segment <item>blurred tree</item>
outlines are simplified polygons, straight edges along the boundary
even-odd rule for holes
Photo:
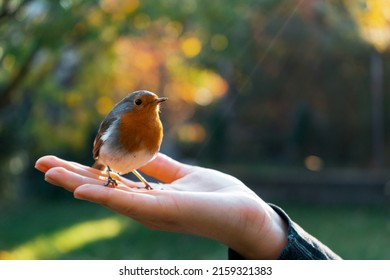
[[[142,10],[140,1],[66,1],[5,1],[1,7],[0,44],[1,67],[0,72],[0,110],[1,118],[0,129],[3,153],[0,162],[3,181],[2,189],[9,190],[24,183],[14,179],[14,175],[25,173],[38,156],[48,153],[66,155],[84,162],[90,161],[92,140],[98,124],[114,103],[133,90],[145,88],[170,97],[170,104],[164,115],[168,124],[180,118],[183,125],[172,126],[172,134],[182,136],[183,141],[203,141],[197,132],[204,129],[195,123],[190,126],[197,129],[189,139],[184,132],[186,120],[194,114],[194,103],[204,106],[225,93],[227,86],[223,79],[211,71],[186,62],[199,54],[203,45],[193,29],[184,30],[183,23],[172,20],[165,16],[152,16],[160,8],[151,2],[145,3]],[[172,9],[171,14],[177,13]]]
[[[370,62],[371,80],[372,103],[371,107],[372,115],[372,158],[374,164],[380,168],[384,167],[385,160],[384,117],[384,104],[383,81],[383,60],[381,54],[387,50],[390,44],[390,6],[387,0],[362,0],[360,1],[346,1],[350,11],[356,22],[361,35],[367,42],[373,46]]]
[[[165,0],[160,1],[118,0],[84,1],[76,0],[50,1],[46,0],[8,0],[0,3],[0,175],[3,179],[2,190],[15,194],[15,186],[24,186],[34,160],[43,154],[52,153],[86,163],[92,162],[90,152],[93,138],[100,121],[116,102],[131,91],[144,88],[170,98],[162,112],[166,135],[165,142],[180,155],[201,160],[214,160],[295,164],[303,166],[305,158],[314,154],[323,160],[324,165],[367,166],[371,156],[370,141],[370,99],[369,68],[371,49],[361,35],[361,29],[348,0],[319,1],[240,0],[227,1]],[[388,49],[383,49],[382,54],[384,68],[389,62]],[[381,6],[388,8],[390,4],[381,1]],[[389,84],[385,82],[383,90],[388,90]],[[368,15],[362,14],[363,22]],[[356,1],[364,4],[370,1]],[[387,121],[390,117],[384,112]]]

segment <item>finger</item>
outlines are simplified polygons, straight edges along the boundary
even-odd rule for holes
[[[216,239],[214,232],[224,232],[226,223],[217,222],[221,217],[225,217],[226,212],[224,207],[218,207],[214,210],[215,206],[221,201],[219,195],[196,195],[188,193],[172,191],[144,190],[126,191],[118,189],[108,188],[102,188],[96,185],[87,184],[79,187],[74,191],[75,198],[81,199],[100,204],[109,208],[114,211],[134,219],[139,222],[153,229],[182,232],[195,234]]]
[[[151,191],[143,189],[127,189],[125,190],[117,188],[102,188],[101,186],[92,184],[84,184],[75,189],[74,193],[74,197],[103,205],[117,212],[130,217],[136,217],[160,214],[159,211],[154,211],[158,205],[156,196],[158,190]]]
[[[54,167],[45,172],[45,180],[53,185],[60,186],[72,192],[81,185],[88,184],[93,184],[97,185],[101,188],[106,188],[107,177],[103,176],[99,176],[95,175],[94,177],[87,176],[77,173],[70,171],[62,167]],[[117,187],[116,185],[115,188],[128,191],[136,188],[140,189],[144,189],[142,185],[114,174],[111,174],[111,177],[113,177],[117,183]]]
[[[89,176],[85,176],[81,174],[71,171],[62,167],[54,167],[50,169],[45,173],[45,180],[53,185],[60,186],[72,192],[79,186],[85,184],[100,184],[102,187],[102,181],[97,175],[94,179]]]
[[[55,156],[44,156],[37,160],[36,165],[35,163],[35,168],[42,172],[46,172],[50,169],[56,167],[62,167],[69,170],[84,176],[94,177],[94,176],[103,174],[102,173],[102,171],[74,162],[67,161],[59,158]]]
[[[181,163],[161,153],[159,153],[155,159],[137,170],[141,171],[147,175],[151,176],[160,181],[166,183],[171,183],[176,180],[190,173],[191,166]]]

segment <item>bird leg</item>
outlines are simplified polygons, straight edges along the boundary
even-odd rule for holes
[[[149,184],[143,177],[135,168],[133,171],[132,169],[132,172],[139,180],[145,184],[145,189],[148,190],[153,190],[153,189]]]
[[[110,176],[110,172],[112,171],[108,165],[107,167],[107,172],[108,176],[107,181],[104,185],[104,186],[108,186],[109,187],[114,188],[118,185],[115,179],[114,179]]]

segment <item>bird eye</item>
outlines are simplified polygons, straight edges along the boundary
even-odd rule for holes
[[[140,99],[136,99],[134,103],[137,105],[141,105],[142,104],[142,100]]]

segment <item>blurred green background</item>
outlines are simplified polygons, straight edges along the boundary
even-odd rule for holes
[[[219,169],[238,177],[265,199],[282,207],[304,228],[346,259],[390,259],[390,215],[389,210],[390,180],[390,113],[389,109],[390,73],[390,3],[386,0],[264,0],[250,1],[140,0],[62,1],[34,0],[1,0],[0,8],[0,259],[226,259],[227,251],[222,244],[192,236],[152,231],[96,205],[72,200],[72,195],[45,183],[42,174],[34,170],[34,163],[41,155],[52,154],[85,164],[92,164],[92,143],[100,121],[116,102],[134,90],[147,89],[170,98],[163,106],[161,115],[165,134],[161,150],[177,159]]]

